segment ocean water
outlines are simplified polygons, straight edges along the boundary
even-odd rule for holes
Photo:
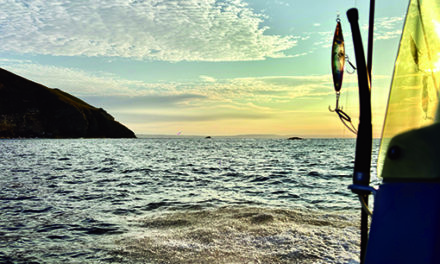
[[[0,140],[0,263],[315,263],[359,263],[359,200],[346,188],[350,184],[354,159],[355,139],[307,139],[293,142],[283,139],[193,138],[142,138],[138,139],[62,139]],[[377,141],[373,152],[377,153]]]

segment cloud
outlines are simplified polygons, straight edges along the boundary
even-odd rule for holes
[[[214,78],[209,76],[203,75],[198,76],[201,77],[199,78],[206,82],[214,82],[217,80]]]
[[[324,48],[329,48],[332,46],[333,40],[334,32],[330,31],[325,31],[327,32],[316,32],[315,34],[318,36],[317,41],[315,41],[314,45],[317,46]],[[346,39],[346,36],[345,37]]]
[[[389,30],[390,29],[394,29],[397,27],[402,27],[403,25],[404,17],[386,17],[384,18],[378,18],[375,24],[375,27]]]
[[[202,100],[206,99],[206,96],[195,94],[189,94],[184,93],[180,94],[157,95],[159,94],[136,96],[108,96],[104,95],[98,96],[83,96],[82,98],[86,101],[92,104],[101,105],[105,105],[106,109],[108,107],[114,109],[122,110],[127,109],[156,109],[179,108],[187,106],[189,102],[193,101]]]
[[[146,60],[173,61],[237,61],[260,60],[270,57],[274,58],[285,57],[284,51],[295,46],[297,42],[293,36],[266,35],[267,27],[262,27],[265,17],[255,12],[242,0],[161,0],[151,1],[131,0],[127,1],[109,0],[62,1],[58,0],[7,0],[2,5],[7,7],[0,10],[0,50],[9,52],[52,55],[59,56],[100,56],[132,58]]]
[[[275,4],[282,6],[289,7],[290,7],[290,4],[288,2],[277,0],[275,0],[274,3]]]
[[[383,18],[377,18],[375,22],[374,34],[376,40],[386,40],[391,39],[400,38],[402,31],[404,17],[385,17]],[[320,32],[311,32],[307,33],[314,41],[313,45],[317,47],[329,49],[332,46],[334,31],[322,31]],[[352,37],[350,28],[347,24],[342,26],[343,33],[345,41],[351,42]],[[363,32],[368,32],[368,24],[363,24],[361,28]],[[352,48],[351,44],[345,46],[346,48],[346,53],[351,53]],[[314,24],[315,27],[320,26],[318,23]]]
[[[205,113],[191,114],[193,113],[185,114],[174,114],[152,113],[137,113],[121,114],[124,118],[128,119],[133,123],[163,122],[190,122],[213,121],[227,120],[258,119],[263,119],[270,118],[271,115],[260,113],[250,113],[228,112],[218,112],[216,113]]]
[[[108,73],[90,73],[75,69],[35,64],[24,62],[0,60],[0,65],[8,70],[52,88],[56,87],[82,99],[94,106],[106,109],[120,121],[138,123],[142,120],[161,123],[176,120],[188,122],[197,121],[246,119],[250,120],[275,118],[281,114],[287,115],[287,111],[300,111],[313,110],[315,104],[326,113],[328,103],[323,103],[322,99],[331,98],[332,102],[334,93],[331,75],[302,76],[276,76],[218,79],[207,81],[203,79],[183,82],[149,82],[124,79]],[[356,81],[355,77],[346,76],[343,94],[354,88]]]
[[[255,96],[261,95],[266,97],[265,100],[271,100],[280,97],[284,97],[291,100],[297,98],[314,96],[317,91],[321,97],[323,91],[333,92],[333,84],[330,75],[310,75],[308,76],[270,76],[254,78],[238,78],[233,81],[238,85],[253,87],[247,91]],[[265,96],[270,94],[270,97]]]
[[[333,87],[330,75],[306,76],[273,76],[225,79],[218,79],[202,75],[199,81],[175,82],[149,82],[124,79],[112,74],[103,72],[97,73],[91,73],[78,69],[44,65],[15,60],[0,60],[0,66],[24,77],[52,88],[59,88],[76,96],[84,98],[107,98],[109,103],[115,102],[115,98],[130,98],[132,105],[144,104],[157,106],[159,102],[166,104],[194,104],[204,100],[231,102],[240,100],[248,102],[258,101],[265,102],[285,97],[292,99],[304,96],[311,97],[318,91],[332,91]],[[345,83],[350,83],[349,79],[345,78]]]
[[[97,107],[101,107],[105,109],[119,121],[140,132],[159,133],[169,133],[174,130],[179,131],[190,128],[194,131],[202,130],[208,127],[225,127],[225,131],[218,131],[219,135],[229,129],[225,124],[241,125],[244,130],[252,126],[273,129],[274,123],[278,124],[280,129],[287,124],[294,126],[310,119],[310,115],[319,115],[326,116],[331,115],[326,108],[330,105],[334,106],[334,93],[332,80],[330,75],[295,76],[274,76],[239,78],[217,79],[213,82],[207,82],[201,79],[183,82],[150,82],[129,80],[107,73],[91,73],[71,68],[66,68],[34,64],[24,61],[0,59],[0,66],[34,81],[41,83],[49,87],[57,87],[74,95]],[[345,75],[341,102],[351,115],[350,109],[356,109],[357,105],[356,89],[356,75]],[[390,76],[375,76],[374,88],[373,93],[377,93],[379,86],[384,80],[388,80]],[[305,117],[300,122],[296,119],[301,117]]]
[[[402,33],[402,30],[395,30],[393,31],[384,32],[381,34],[376,36],[375,38],[378,40],[384,40],[391,39],[400,38]]]
[[[375,39],[380,40],[385,40],[399,38],[401,37],[404,19],[403,17],[386,17],[384,18],[379,18],[375,23]]]
[[[30,63],[28,61],[12,60],[0,60],[0,64],[3,68],[26,78],[44,85],[51,88],[59,88],[69,93],[71,93],[77,96],[90,96],[98,94],[115,95],[120,95],[138,96],[146,93],[144,92],[152,88],[152,87],[146,83],[138,81],[126,80],[118,78],[109,74],[96,75],[77,69]]]

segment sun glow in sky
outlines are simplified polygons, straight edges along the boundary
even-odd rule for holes
[[[351,133],[344,128],[335,114],[328,111],[329,104],[334,107],[335,101],[330,64],[331,46],[336,16],[340,13],[347,55],[355,62],[349,24],[345,15],[346,10],[353,7],[359,8],[365,50],[369,1],[329,0],[304,1],[289,0],[104,0],[65,1],[59,0],[0,0],[0,67],[52,88],[59,88],[97,107],[102,107],[137,134],[204,135],[269,134],[316,137],[352,137]],[[392,72],[408,1],[388,0],[376,2],[376,21],[373,66],[373,124],[375,136],[380,135]],[[341,102],[356,124],[358,103],[356,75],[344,74]]]

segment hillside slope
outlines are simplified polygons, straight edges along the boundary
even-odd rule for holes
[[[58,89],[52,89],[24,78],[0,68],[0,138],[16,138],[21,137],[28,138],[32,137],[51,138],[135,138],[135,134],[123,125],[119,123],[103,109],[94,107],[75,97]]]

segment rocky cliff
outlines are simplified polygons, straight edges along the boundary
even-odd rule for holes
[[[73,96],[58,89],[52,89],[26,79],[0,68],[0,138],[16,138],[20,137],[27,138],[33,137],[50,138],[135,138],[135,134],[130,130],[118,122],[102,108],[96,108]]]

